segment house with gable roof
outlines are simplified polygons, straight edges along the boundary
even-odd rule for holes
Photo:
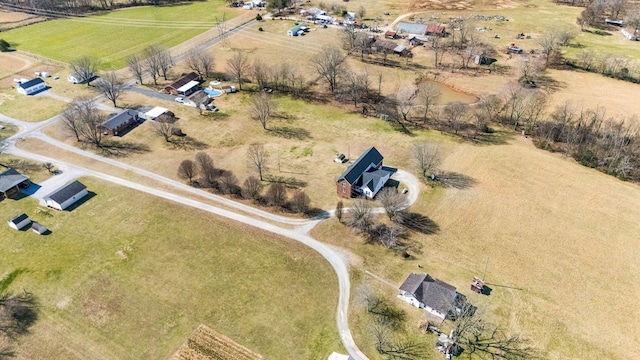
[[[419,274],[411,273],[399,288],[399,293],[398,297],[414,306],[424,310],[444,320],[448,315],[456,311],[466,302],[466,297],[456,291],[455,287],[440,280],[434,278],[427,274]]]
[[[372,199],[385,184],[389,179],[392,173],[382,168],[383,157],[375,147],[372,147],[366,151],[348,167],[336,181],[338,195],[347,198],[361,195],[367,198]]]
[[[24,82],[17,84],[17,90],[20,94],[27,95],[31,95],[43,90],[47,88],[46,82],[40,78],[34,78],[34,79]]]

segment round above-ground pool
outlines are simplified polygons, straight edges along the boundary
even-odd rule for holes
[[[224,92],[222,90],[207,88],[202,90],[208,95],[212,97],[216,97],[222,95]]]

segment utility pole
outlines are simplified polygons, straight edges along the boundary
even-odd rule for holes
[[[482,280],[484,283],[484,281],[486,274],[486,273],[488,262],[489,257],[487,257],[485,264],[484,272],[483,273]]]
[[[278,171],[279,173],[280,171],[280,148],[278,145],[277,155]]]

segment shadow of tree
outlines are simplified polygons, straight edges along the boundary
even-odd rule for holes
[[[174,140],[170,141],[174,148],[179,149],[190,151],[191,150],[203,150],[209,148],[209,145],[196,139],[189,136],[180,136]]]
[[[477,145],[506,145],[511,140],[515,137],[516,133],[511,131],[498,130],[498,131],[491,130],[487,132],[481,132],[476,135],[471,141]]]
[[[276,127],[268,129],[269,133],[275,136],[284,138],[289,139],[304,140],[310,138],[310,133],[305,129],[285,126],[283,127]]]
[[[435,180],[441,183],[444,187],[448,188],[465,189],[471,188],[476,183],[475,179],[463,174],[455,172],[443,172],[436,175]]]
[[[404,227],[409,230],[428,235],[438,233],[440,229],[438,224],[428,217],[424,215],[418,213],[408,212],[403,212],[396,216],[396,223]]]
[[[566,88],[566,83],[556,80],[549,76],[544,75],[537,78],[536,81],[537,86],[551,91],[557,91]]]
[[[146,153],[152,150],[145,144],[123,141],[104,141],[100,146],[100,150],[107,156],[120,157],[125,157],[133,154],[137,154]]]
[[[226,112],[219,112],[207,111],[209,112],[205,112],[200,116],[213,120],[224,120],[229,118],[230,114]]]
[[[307,186],[307,182],[292,177],[288,177],[271,175],[266,175],[265,180],[272,183],[280,183],[290,188],[296,188],[305,187]]]

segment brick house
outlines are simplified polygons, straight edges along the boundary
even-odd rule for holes
[[[342,197],[349,198],[356,196],[363,196],[371,200],[390,178],[392,172],[382,169],[383,157],[375,147],[372,147],[366,151],[345,170],[336,181],[338,195]]]

